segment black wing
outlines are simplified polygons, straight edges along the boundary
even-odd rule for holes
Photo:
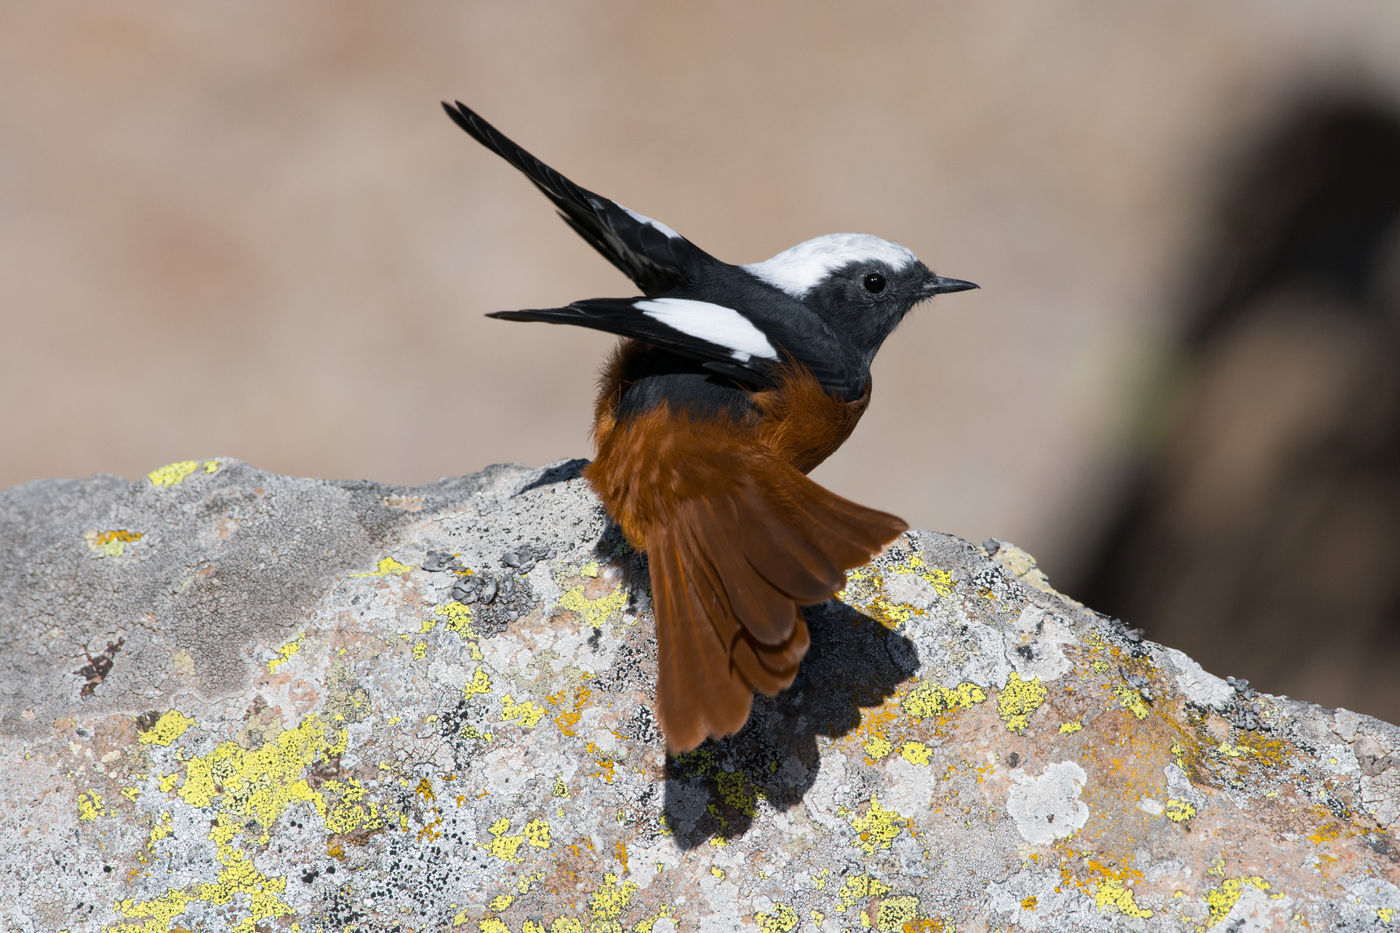
[[[719,261],[664,225],[578,186],[527,152],[462,103],[442,104],[449,117],[467,133],[526,175],[557,207],[562,218],[593,247],[632,280],[647,295],[657,295],[691,279],[699,268]]]
[[[759,386],[773,385],[782,359],[781,352],[769,338],[750,323],[727,318],[724,313],[737,316],[737,312],[702,302],[671,299],[650,300],[645,298],[615,299],[606,298],[581,300],[561,308],[491,312],[488,316],[508,320],[533,321],[582,326],[627,337],[701,361],[707,368],[743,382]],[[726,317],[723,321],[707,327],[705,318]]]
[[[699,360],[707,369],[760,388],[777,384],[782,368],[795,360],[807,367],[822,385],[846,398],[857,398],[865,389],[865,376],[852,372],[828,331],[814,340],[810,332],[799,336],[780,324],[756,322],[751,316],[712,302],[671,297],[657,298],[611,298],[582,300],[560,308],[492,312],[487,316],[506,320],[533,321],[582,326],[627,337]]]

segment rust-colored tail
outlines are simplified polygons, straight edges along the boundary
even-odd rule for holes
[[[659,642],[658,714],[669,750],[674,754],[694,748],[708,737],[721,737],[738,731],[748,720],[754,689],[772,696],[791,684],[810,642],[800,606],[825,601],[845,585],[845,570],[863,564],[908,526],[897,517],[860,506],[829,492],[789,467],[780,487],[755,477],[742,477],[728,497],[678,501],[672,522],[653,528],[647,539]]]
[[[732,429],[710,438],[710,424],[664,415],[664,434],[634,448],[636,438],[610,437],[585,473],[631,541],[648,552],[659,647],[657,713],[670,753],[688,751],[709,737],[721,737],[738,731],[748,720],[754,689],[771,696],[791,684],[810,641],[799,606],[823,602],[844,586],[846,570],[863,564],[908,527],[896,516],[861,506],[829,492],[764,448],[732,446]],[[626,449],[650,452],[646,464],[623,464]],[[616,432],[620,435],[649,428],[645,416]]]

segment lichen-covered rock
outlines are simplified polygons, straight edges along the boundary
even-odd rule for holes
[[[791,691],[759,701],[741,734],[668,761],[650,707],[656,660],[643,558],[628,552],[569,462],[535,472],[507,466],[413,490],[295,479],[220,460],[171,465],[134,484],[114,477],[34,483],[0,493],[0,759],[3,763],[0,927],[9,930],[467,930],[491,933],[700,930],[1138,930],[1393,929],[1400,924],[1400,730],[1363,716],[1254,693],[1052,592],[1027,555],[994,541],[994,553],[946,536],[913,531],[852,577],[840,600],[809,610],[813,647]]]

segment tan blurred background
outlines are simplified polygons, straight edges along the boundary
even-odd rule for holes
[[[1375,163],[1400,103],[1400,6],[1393,3],[721,4],[86,4],[5,2],[0,36],[0,381],[0,486],[105,471],[134,478],[170,460],[229,455],[281,473],[414,484],[508,460],[531,464],[585,454],[595,368],[611,340],[593,332],[485,320],[484,311],[631,293],[630,285],[570,232],[526,181],[447,122],[437,101],[459,97],[578,182],[664,221],[726,260],[755,261],[817,233],[862,230],[904,242],[938,271],[984,285],[919,309],[881,353],[870,414],[816,478],[845,495],[970,539],[1009,538],[1036,554],[1058,586],[1257,687],[1400,719],[1400,566],[1395,337],[1400,239],[1388,197],[1400,166]],[[1347,178],[1365,227],[1298,208]],[[1330,159],[1331,115],[1356,111],[1352,160]],[[1293,275],[1330,250],[1343,256],[1337,274]],[[1350,454],[1318,487],[1314,467],[1341,444]]]

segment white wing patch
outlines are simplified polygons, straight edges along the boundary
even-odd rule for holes
[[[670,227],[656,220],[634,211],[622,205],[617,204],[623,211],[639,223],[652,227],[671,239],[681,239],[680,235]]]
[[[750,321],[734,309],[704,301],[673,298],[660,298],[635,302],[634,306],[648,316],[667,326],[691,336],[728,349],[736,361],[746,363],[753,357],[778,360],[778,353],[764,334]]]
[[[761,262],[749,264],[742,267],[762,280],[799,299],[803,298],[832,271],[852,263],[872,260],[882,262],[897,272],[918,261],[915,255],[904,246],[867,234],[838,233],[813,238]]]

